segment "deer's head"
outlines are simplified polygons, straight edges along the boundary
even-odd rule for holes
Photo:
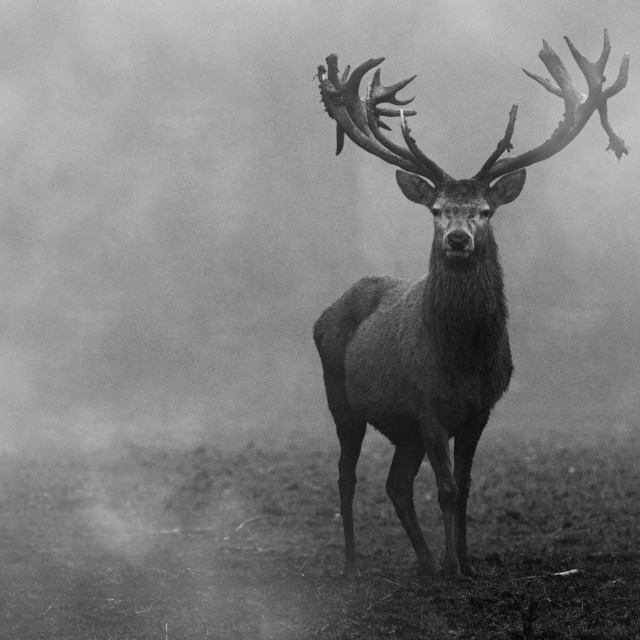
[[[329,114],[337,123],[337,155],[342,150],[345,134],[356,144],[370,153],[401,169],[396,174],[399,186],[409,200],[426,206],[433,213],[435,229],[435,246],[448,259],[460,262],[477,255],[483,245],[482,240],[491,233],[490,220],[497,207],[513,201],[520,193],[526,178],[525,167],[551,157],[570,143],[579,133],[594,112],[599,111],[601,123],[609,138],[609,148],[619,157],[629,152],[623,140],[613,132],[607,116],[607,100],[625,87],[628,79],[629,54],[624,54],[617,80],[607,88],[603,88],[605,68],[610,50],[609,36],[605,29],[603,50],[597,62],[590,62],[565,38],[571,52],[586,80],[588,88],[587,95],[578,90],[556,52],[544,41],[539,56],[557,84],[534,73],[524,72],[550,92],[563,99],[565,108],[564,118],[548,140],[525,153],[501,159],[503,153],[512,149],[511,143],[517,112],[517,105],[512,106],[504,136],[478,173],[470,179],[455,180],[418,148],[407,124],[406,116],[416,115],[416,111],[379,106],[385,102],[400,108],[412,101],[399,99],[396,94],[416,76],[387,87],[381,85],[379,68],[374,74],[365,98],[360,98],[359,86],[364,75],[382,62],[385,58],[371,59],[362,64],[349,75],[349,66],[339,78],[336,54],[327,57],[328,72],[324,66],[317,67],[322,99]],[[406,146],[401,146],[384,135],[380,129],[389,127],[380,120],[380,116],[400,116],[401,130]]]
[[[491,186],[477,180],[452,180],[435,187],[420,176],[399,170],[396,173],[397,182],[405,196],[410,200],[427,207],[433,215],[434,225],[434,248],[447,259],[456,261],[467,260],[472,257],[482,255],[486,245],[485,240],[491,233],[490,220],[497,208],[516,199],[523,188],[527,171],[523,168],[507,174],[499,179]]]

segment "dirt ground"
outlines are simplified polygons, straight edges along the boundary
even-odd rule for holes
[[[189,449],[126,446],[116,452],[3,454],[0,475],[0,640],[55,639],[222,639],[529,638],[640,639],[640,472],[637,464],[640,447],[635,429],[585,437],[518,434],[489,427],[477,454],[470,507],[470,547],[480,578],[454,582],[420,576],[414,555],[383,488],[393,450],[378,434],[368,434],[362,456],[355,504],[356,532],[363,577],[353,584],[340,579],[343,550],[337,491],[337,444],[333,441],[266,448],[250,444],[229,453],[212,445]],[[431,469],[423,468],[416,483],[418,513],[433,547],[440,552],[443,536]]]

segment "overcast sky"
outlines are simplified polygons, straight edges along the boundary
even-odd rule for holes
[[[311,327],[318,313],[359,277],[375,272],[415,278],[425,272],[432,231],[428,212],[405,200],[395,184],[394,169],[350,144],[335,158],[334,126],[322,109],[314,73],[329,53],[337,52],[341,68],[383,55],[382,80],[385,85],[418,73],[403,95],[417,95],[412,130],[421,147],[455,178],[475,174],[503,134],[511,103],[520,104],[513,147],[516,154],[545,141],[562,117],[562,102],[522,74],[521,67],[547,75],[537,55],[544,37],[559,53],[575,78],[581,77],[561,36],[567,35],[592,60],[599,56],[605,26],[613,43],[607,76],[614,79],[624,52],[631,52],[630,85],[609,104],[610,120],[632,150],[620,161],[604,151],[607,141],[596,117],[566,150],[529,170],[523,195],[494,218],[511,306],[511,333],[518,371],[503,411],[514,413],[554,392],[578,412],[596,402],[605,415],[637,425],[636,389],[640,378],[638,329],[640,258],[640,149],[638,134],[640,13],[635,2],[524,1],[444,2],[181,1],[42,1],[4,0],[0,9],[1,268],[0,415],[5,448],[60,439],[91,444],[127,440],[221,438],[236,444],[263,433],[330,433],[318,361],[311,342]]]

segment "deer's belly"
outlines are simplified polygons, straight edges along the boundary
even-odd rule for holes
[[[418,385],[408,383],[400,371],[391,366],[385,369],[370,370],[364,371],[360,369],[348,371],[346,383],[349,402],[358,415],[385,435],[395,444],[420,440],[420,416],[432,416],[453,436],[467,425],[487,413],[491,407],[486,406],[481,391],[481,382],[479,377],[473,376],[465,380],[459,380],[457,385],[443,388],[438,385],[425,384],[421,392],[416,389]]]
[[[364,340],[360,340],[351,344],[347,352],[345,362],[347,395],[352,408],[370,423],[389,421],[398,421],[409,416],[417,417],[415,393],[410,387],[395,352],[384,353],[385,346]]]
[[[407,375],[407,368],[399,356],[398,343],[391,339],[381,341],[365,321],[349,345],[345,356],[346,390],[350,405],[360,417],[375,427],[395,443],[420,438],[420,418],[432,416],[453,436],[471,422],[487,414],[496,399],[490,398],[486,391],[486,382],[477,370],[464,373],[443,369],[437,374],[426,367],[421,377],[416,376],[415,368],[412,377]]]
[[[400,381],[381,376],[374,380],[358,376],[349,376],[347,380],[347,393],[350,404],[357,414],[371,424],[403,421],[409,419],[417,421],[418,415],[412,398],[407,393]]]

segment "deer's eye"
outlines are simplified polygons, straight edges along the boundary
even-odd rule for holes
[[[441,215],[442,211],[439,207],[434,206],[430,208],[432,213],[435,217],[439,217]]]
[[[489,217],[491,213],[491,209],[488,207],[484,208],[482,208],[479,213],[481,217],[485,218]]]

